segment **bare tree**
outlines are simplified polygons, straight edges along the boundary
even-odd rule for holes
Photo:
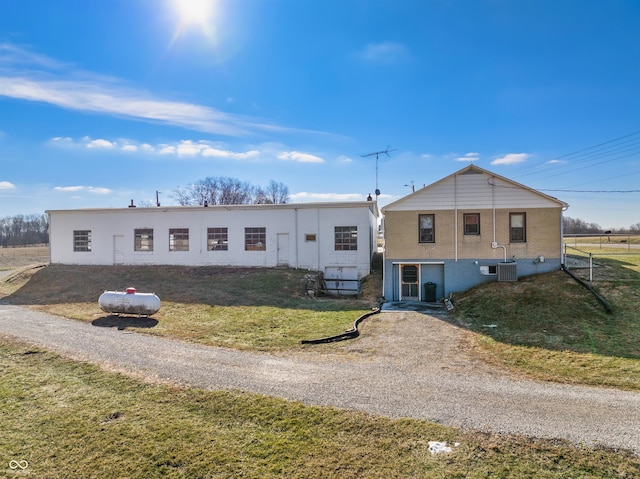
[[[278,183],[272,180],[266,189],[253,186],[250,183],[227,177],[208,177],[197,181],[185,188],[178,188],[174,191],[175,197],[180,205],[215,205],[285,203],[288,201],[288,188],[282,183]]]
[[[284,204],[288,203],[289,199],[289,193],[288,188],[284,183],[271,180],[267,186],[265,190],[266,200],[267,203],[276,204]]]
[[[48,219],[46,215],[37,215],[17,215],[0,219],[0,246],[4,247],[9,246],[24,246],[34,244],[48,243]]]
[[[575,219],[570,217],[563,217],[564,232],[567,234],[596,234],[604,232],[600,225],[593,223],[588,223],[583,220],[579,219]]]

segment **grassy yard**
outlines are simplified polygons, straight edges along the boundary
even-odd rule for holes
[[[640,476],[640,457],[618,451],[571,446],[561,441],[538,440],[506,435],[462,432],[424,421],[387,419],[350,411],[315,407],[262,396],[219,391],[212,392],[144,383],[85,364],[63,359],[53,354],[4,339],[0,344],[0,477],[73,478],[299,478],[537,478],[634,478]],[[433,455],[428,450],[428,441],[445,441],[453,447],[453,452]],[[10,469],[11,460],[24,465],[26,469]]]
[[[319,408],[262,396],[219,391],[214,392],[145,383],[5,339],[0,340],[0,462],[0,474],[49,478],[251,477],[366,478],[640,478],[640,458],[622,451],[576,447],[563,442],[485,433],[467,433],[424,421],[388,419],[330,408]],[[376,274],[365,283],[365,295],[359,300],[311,299],[305,295],[304,271],[160,267],[72,267],[55,265],[17,270],[0,282],[0,296],[13,302],[104,326],[114,326],[214,345],[269,350],[300,348],[300,340],[338,333],[350,327],[354,319],[376,304],[381,279]],[[491,283],[455,297],[456,314],[453,320],[479,332],[473,344],[487,360],[506,364],[523,374],[546,379],[639,389],[638,292],[640,260],[614,258],[607,265],[611,270],[594,284],[613,306],[613,313],[608,315],[586,289],[562,272],[522,279],[516,283]],[[164,303],[155,320],[110,319],[97,307],[97,298],[104,289],[123,289],[129,286],[158,293]],[[431,455],[427,449],[429,440],[459,443],[452,453]],[[26,470],[5,467],[13,461],[28,461]]]
[[[3,294],[14,304],[28,305],[55,314],[104,326],[117,326],[152,334],[210,345],[247,349],[270,350],[299,347],[301,340],[329,336],[349,329],[357,318],[377,305],[377,293],[380,289],[379,278],[371,277],[364,285],[364,299],[309,298],[306,294],[304,277],[307,272],[302,270],[203,267],[139,266],[72,266],[51,265],[41,268],[27,269],[0,284],[0,298]],[[160,311],[149,321],[132,318],[113,318],[99,309],[97,300],[104,290],[123,290],[130,286],[135,287],[140,292],[154,292],[160,297],[162,304]]]
[[[455,297],[456,310],[455,321],[481,334],[475,338],[477,344],[488,360],[507,366],[518,372],[540,379],[640,390],[640,253],[621,255],[615,250],[607,253],[598,250],[592,286],[613,309],[609,314],[589,291],[563,271],[523,278],[514,283],[493,283],[480,286]],[[588,278],[588,274],[583,271],[575,271],[576,275]]]
[[[51,265],[40,268],[29,268],[0,282],[0,294],[15,304],[27,305],[63,316],[93,323],[97,326],[116,327],[205,344],[243,349],[280,350],[302,348],[301,341],[338,334],[351,327],[355,319],[377,305],[381,280],[379,270],[365,281],[363,298],[357,299],[310,298],[305,294],[304,271],[281,269],[255,269],[196,267],[71,266]],[[532,276],[513,283],[489,283],[454,296],[455,312],[451,320],[477,333],[471,346],[487,361],[505,366],[520,374],[543,380],[640,390],[640,253],[620,255],[618,249],[603,253],[598,246],[593,285],[613,308],[609,314],[589,291],[563,272]],[[98,308],[97,299],[104,290],[122,290],[132,285],[142,292],[155,292],[162,300],[161,310],[149,320],[110,317]]]

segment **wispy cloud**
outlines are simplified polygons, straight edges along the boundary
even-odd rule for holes
[[[400,62],[411,58],[411,54],[408,48],[402,43],[391,41],[385,41],[387,42],[371,43],[367,44],[358,54],[360,58],[368,62],[380,64],[391,64]]]
[[[4,190],[15,189],[15,185],[10,182],[6,181],[0,181],[0,190]]]
[[[47,143],[51,146],[70,148],[84,148],[98,150],[102,149],[117,150],[127,153],[153,154],[167,156],[174,156],[182,158],[189,157],[197,157],[231,159],[238,160],[256,158],[260,156],[260,151],[254,149],[249,151],[237,152],[222,148],[206,141],[183,140],[172,144],[162,144],[152,145],[148,143],[139,143],[129,139],[108,140],[104,139],[94,139],[87,137],[77,140],[67,137],[54,137]]]
[[[126,85],[116,79],[99,76],[75,69],[68,65],[28,51],[10,44],[0,44],[0,96],[29,101],[46,103],[66,109],[87,112],[91,112],[137,120],[163,123],[203,132],[239,137],[260,134],[267,132],[290,132],[322,134],[327,133],[286,127],[256,119],[227,113],[212,107],[160,98],[149,93]]]
[[[467,153],[461,157],[459,157],[455,158],[455,161],[464,162],[471,162],[478,161],[480,157],[478,152],[470,152],[468,153]]]
[[[521,163],[526,161],[532,155],[525,153],[511,153],[495,159],[490,163],[493,165],[508,165]]]
[[[282,160],[287,160],[304,163],[323,163],[324,161],[323,159],[315,155],[307,153],[296,151],[291,151],[289,152],[282,152],[277,155],[278,158]]]
[[[101,187],[85,186],[58,186],[53,189],[57,191],[68,192],[86,192],[98,194],[107,194],[113,192],[110,189]]]

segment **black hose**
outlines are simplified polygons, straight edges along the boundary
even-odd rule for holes
[[[572,273],[563,265],[562,269],[579,283],[589,290],[598,300],[603,306],[608,313],[612,313],[612,309],[605,299],[600,295],[588,284],[578,277]]]
[[[363,320],[372,315],[380,313],[381,309],[382,308],[378,307],[370,312],[366,313],[358,318],[354,323],[353,328],[342,333],[337,335],[318,339],[308,340],[302,340],[301,343],[304,344],[318,344],[336,342],[355,338],[359,336],[358,326]]]

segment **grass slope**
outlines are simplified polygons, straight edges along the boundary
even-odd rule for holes
[[[301,340],[333,335],[350,328],[356,319],[376,305],[375,294],[363,299],[349,299],[311,298],[306,295],[305,278],[306,271],[289,269],[156,266],[74,266],[51,265],[35,270],[29,269],[0,285],[0,297],[3,293],[11,303],[31,306],[69,318],[92,322],[96,325],[135,329],[148,333],[211,345],[268,350],[299,347]],[[97,299],[104,290],[123,290],[129,286],[136,287],[139,292],[154,292],[160,297],[162,304],[160,311],[150,320],[111,317],[98,308]],[[372,290],[371,286],[365,283],[365,289]],[[376,283],[374,277],[368,282]]]
[[[598,266],[592,285],[613,309],[609,314],[590,292],[563,271],[523,278],[513,283],[489,283],[472,289],[454,298],[456,306],[455,320],[460,324],[479,333],[477,344],[489,360],[508,366],[517,371],[541,379],[640,390],[640,280],[640,254],[623,256],[598,256]]]

